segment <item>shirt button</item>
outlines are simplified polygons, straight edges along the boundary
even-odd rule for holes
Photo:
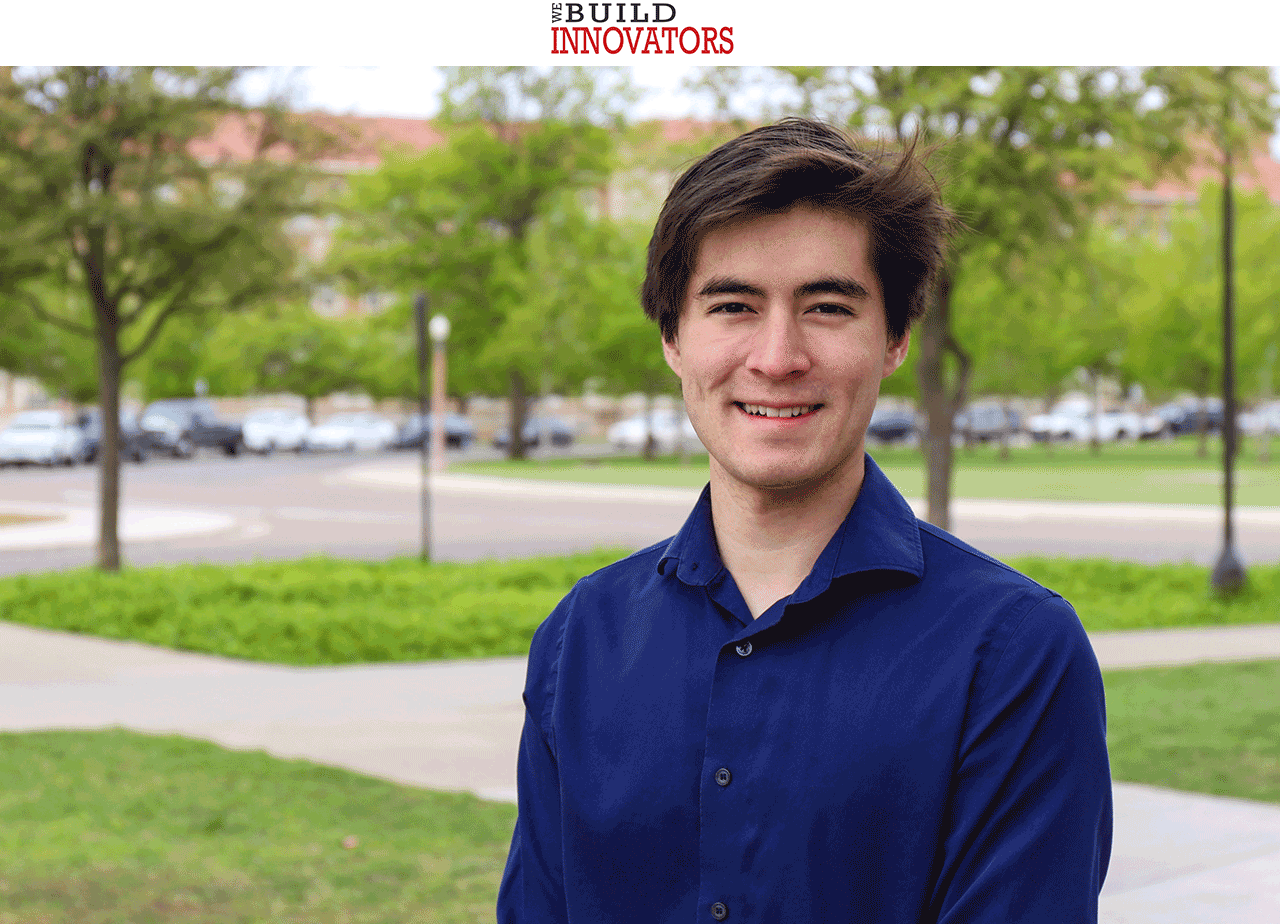
[[[691,571],[697,571],[699,566],[699,562],[693,562],[691,565]]]
[[[746,641],[736,646],[736,651],[740,656],[745,658],[751,654],[752,648],[750,641]]]
[[[716,902],[711,907],[711,913],[713,918],[717,921],[724,921],[728,916],[728,908],[723,902]]]
[[[722,787],[728,786],[732,778],[731,772],[726,768],[721,768],[716,771],[715,778],[716,783]]]

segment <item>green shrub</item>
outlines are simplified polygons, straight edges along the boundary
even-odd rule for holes
[[[407,558],[378,563],[311,558],[293,562],[232,565],[189,565],[126,570],[116,575],[86,569],[0,579],[0,620],[239,658],[299,665],[422,660],[526,653],[534,630],[578,578],[616,560],[625,552],[607,551],[504,562],[428,564]]]
[[[616,560],[624,551],[606,550],[583,554],[498,562],[424,564],[408,558],[379,563],[313,558],[293,562],[232,565],[191,565],[126,570],[118,575],[86,570],[0,578],[0,620],[252,660],[301,665],[423,660],[524,654],[536,628],[578,578]],[[1280,620],[1280,566],[1251,567],[1247,591],[1232,601],[1219,600],[1209,590],[1207,569],[1191,565],[1148,565],[1100,560],[1024,558],[1012,564],[1071,600],[1089,631],[1266,622]]]

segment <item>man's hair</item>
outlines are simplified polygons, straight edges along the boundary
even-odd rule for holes
[[[690,275],[694,272],[701,242],[709,232],[734,223],[805,206],[844,214],[866,226],[871,262],[882,287],[889,336],[896,343],[925,312],[930,290],[943,262],[946,242],[955,218],[941,202],[936,183],[914,154],[914,141],[898,156],[860,150],[840,131],[819,121],[790,118],[745,133],[717,148],[692,165],[676,182],[663,206],[650,241],[641,299],[647,317],[658,322],[664,341],[674,341]]]

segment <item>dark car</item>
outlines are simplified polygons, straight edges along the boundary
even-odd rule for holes
[[[428,414],[424,425],[420,414],[414,414],[409,417],[390,445],[395,449],[408,449],[421,448],[425,440],[430,438],[433,425],[432,415]],[[447,447],[465,449],[475,441],[475,428],[469,419],[458,413],[447,413],[444,422],[444,442]]]
[[[522,430],[523,442],[526,447],[534,447],[548,445],[564,447],[572,444],[575,436],[575,429],[573,425],[559,418],[545,416],[527,417]],[[496,433],[493,439],[493,445],[498,448],[506,448],[510,442],[510,428],[503,428]]]
[[[120,423],[120,458],[139,463],[144,462],[148,457],[151,443],[148,434],[140,427],[137,416],[121,408],[119,415]],[[100,408],[94,407],[81,412],[77,418],[77,424],[84,433],[84,459],[88,464],[96,461],[102,437],[102,420]]]
[[[237,455],[244,446],[241,424],[220,420],[212,403],[206,399],[189,398],[159,400],[147,406],[141,418],[141,428],[147,432],[152,448],[182,458],[189,458],[198,447],[221,448],[227,455]]]
[[[1172,402],[1157,408],[1155,412],[1165,423],[1165,433],[1172,435],[1179,435],[1199,432],[1201,428],[1201,415],[1203,415],[1203,426],[1208,433],[1217,433],[1221,431],[1224,418],[1222,399],[1214,398],[1206,398],[1202,404],[1198,402]]]
[[[908,411],[877,407],[873,412],[866,435],[876,442],[885,443],[902,442],[910,440],[918,436],[918,427],[914,414]]]

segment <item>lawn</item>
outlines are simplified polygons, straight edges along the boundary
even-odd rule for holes
[[[1208,458],[1199,459],[1194,437],[1175,440],[1108,444],[1095,457],[1085,445],[1037,445],[1013,449],[1008,459],[1000,459],[996,447],[987,445],[956,450],[955,497],[1191,504],[1220,504],[1222,499],[1220,449],[1217,440],[1211,441]],[[670,456],[648,464],[635,457],[605,457],[596,459],[542,459],[451,464],[450,470],[458,473],[598,483],[645,484],[699,487],[707,480],[706,456],[695,456],[685,464]],[[1242,505],[1280,506],[1280,440],[1275,440],[1276,450],[1270,463],[1260,462],[1250,440],[1237,461],[1236,502]],[[918,450],[886,447],[869,450],[896,486],[908,497],[923,496],[925,470]]]
[[[110,731],[25,733],[0,735],[0,924],[109,924],[306,922],[314,924],[493,921],[493,899],[515,819],[515,806],[480,802],[476,797],[413,789],[299,761],[282,761],[258,752],[234,752],[203,742]]]
[[[172,737],[156,737],[115,730],[0,734],[0,924],[116,924],[203,924],[271,921],[316,923],[489,922],[515,815],[515,807],[381,782],[350,772]],[[1110,747],[1114,779],[1280,803],[1280,661],[1106,672]]]
[[[1107,671],[1104,675],[1107,694],[1110,751],[1114,778],[1198,792],[1280,803],[1280,661],[1228,664],[1205,664],[1181,667]]]
[[[109,574],[89,569],[0,577],[0,620],[265,662],[312,665],[424,660],[525,654],[534,630],[578,579],[627,553],[616,550],[498,562],[424,564],[412,557],[374,563],[317,557],[291,562],[157,566]],[[1210,594],[1207,569],[1191,564],[1149,565],[1105,560],[1022,558],[1010,562],[1072,601],[1089,631],[1273,622],[1280,611],[1280,565],[1250,567],[1248,590],[1230,602]]]

